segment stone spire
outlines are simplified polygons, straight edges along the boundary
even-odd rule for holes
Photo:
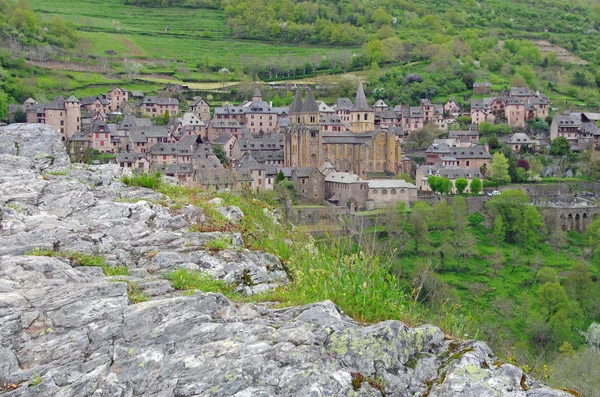
[[[368,106],[367,102],[363,87],[363,85],[362,80],[359,84],[356,94],[354,105],[352,109],[352,110],[359,111],[369,111],[372,109]]]
[[[301,96],[299,91],[297,90],[292,103],[290,106],[289,110],[289,114],[292,114],[301,113],[303,106],[303,104]]]
[[[319,107],[312,93],[313,92],[309,90],[302,107],[302,113],[319,113]]]

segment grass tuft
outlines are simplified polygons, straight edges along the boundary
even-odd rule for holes
[[[73,251],[65,251],[43,250],[36,248],[25,255],[55,257],[66,258],[70,260],[71,266],[75,267],[82,266],[93,266],[102,268],[106,276],[124,276],[128,275],[128,270],[126,266],[112,266],[104,261],[104,258],[101,257]]]
[[[204,292],[208,292],[221,293],[231,299],[240,300],[241,296],[236,292],[232,286],[221,280],[214,279],[209,275],[205,273],[197,271],[192,271],[184,269],[180,269],[166,274],[163,276],[170,281],[173,287],[178,290],[189,291],[198,290]]]
[[[161,186],[162,182],[162,176],[158,171],[157,173],[149,174],[147,173],[135,174],[131,176],[122,176],[121,181],[128,186],[135,187],[133,186],[148,188],[153,189],[157,189]]]

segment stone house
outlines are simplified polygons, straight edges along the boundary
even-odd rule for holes
[[[600,114],[589,113],[571,112],[566,111],[565,113],[555,116],[550,127],[550,137],[552,141],[558,137],[564,137],[569,143],[573,151],[581,151],[586,149],[593,145],[596,146],[599,132],[596,118],[600,118]]]
[[[156,167],[152,168],[163,173],[167,176],[175,178],[180,182],[190,184],[194,183],[195,171],[193,165],[190,163],[170,163],[172,164],[163,165]]]
[[[452,182],[453,186],[451,193],[456,195],[457,191],[455,185],[457,179],[464,178],[469,182],[465,192],[470,193],[470,187],[471,181],[475,178],[483,178],[478,168],[461,168],[461,167],[438,163],[440,164],[419,166],[416,171],[416,179],[418,186],[418,190],[425,191],[432,191],[428,184],[428,176],[433,175],[447,178]]]
[[[534,150],[538,150],[540,146],[539,141],[530,139],[528,135],[524,133],[514,133],[505,144],[509,146],[514,153],[519,153],[522,147],[527,146]]]
[[[152,165],[160,165],[164,166],[172,164],[191,164],[196,144],[195,137],[188,137],[177,143],[157,143],[148,149],[146,155]]]
[[[402,112],[400,106],[399,111],[392,109],[388,109],[375,113],[375,127],[381,129],[402,128]]]
[[[424,122],[423,107],[408,107],[403,110],[402,117],[402,126],[405,131],[410,132],[419,130],[424,128]]]
[[[190,127],[188,130],[190,129],[194,131],[198,131],[199,132],[204,125],[204,122],[195,114],[191,112],[185,112],[179,119],[179,123],[180,122],[182,127]]]
[[[448,136],[450,139],[454,139],[459,141],[462,143],[469,143],[474,144],[479,142],[480,136],[479,131],[474,129],[463,131],[450,131]]]
[[[179,112],[179,101],[175,98],[165,98],[153,96],[145,96],[140,105],[140,111],[143,115],[147,115],[153,117],[162,116],[166,112],[171,116],[176,116]]]
[[[254,136],[246,131],[243,136],[239,136],[235,143],[232,153],[231,159],[238,160],[243,156],[245,152],[253,151],[272,152],[283,152],[285,145],[284,141],[285,137],[284,134],[276,133],[269,133],[262,135]]]
[[[244,134],[246,129],[238,120],[215,119],[210,121],[210,122],[206,138],[210,142],[214,141],[221,135],[234,135],[240,137]]]
[[[465,168],[484,169],[489,171],[491,163],[492,157],[489,152],[487,147],[483,145],[473,145],[470,147],[455,147],[451,149],[450,155],[456,159],[460,168]]]
[[[280,120],[286,119],[287,112],[286,108],[273,107],[262,99],[260,92],[256,90],[251,101],[247,102],[241,106],[227,106],[214,108],[214,119],[219,120],[237,121],[241,125],[246,127],[250,133],[257,135],[267,133],[279,132],[280,128]]]
[[[460,115],[460,107],[457,102],[456,103],[455,97],[451,97],[448,102],[447,101],[444,105],[444,113],[447,117],[458,118]]]
[[[365,210],[367,206],[368,194],[368,182],[362,179],[357,175],[352,173],[335,171],[328,173],[325,177],[325,200],[335,205],[343,207],[348,207],[351,211],[356,210]]]
[[[376,115],[384,112],[388,110],[389,108],[389,106],[382,100],[380,99],[376,101],[372,108]]]
[[[490,82],[475,82],[473,85],[473,94],[475,95],[490,94],[492,90],[492,86]]]
[[[322,203],[325,198],[325,176],[319,169],[302,167],[292,169],[291,179],[294,185],[294,188],[301,197],[303,202],[315,204]]]
[[[99,112],[105,115],[111,112],[111,103],[107,95],[102,94],[97,96],[91,96],[83,97],[80,103],[81,109],[88,111],[94,111]]]
[[[101,153],[113,153],[118,151],[118,142],[113,143],[112,139],[117,133],[117,124],[109,124],[102,121],[96,121],[91,125],[89,130],[83,133],[87,136],[90,142],[89,147],[98,151]]]
[[[445,139],[435,139],[426,150],[426,165],[432,165],[440,162],[442,157],[446,156],[450,156],[453,148],[460,147],[472,147],[473,143],[469,141],[465,141],[455,138],[449,138]]]
[[[123,103],[129,101],[129,93],[127,89],[122,88],[118,87],[115,87],[108,91],[108,96],[110,103],[110,110],[114,112],[118,111]]]
[[[148,149],[158,143],[168,143],[170,135],[168,131],[165,127],[161,126],[142,127],[134,126],[129,129],[130,147],[133,152],[145,154]]]
[[[128,168],[136,171],[137,172],[148,172],[150,169],[150,163],[147,158],[143,154],[139,153],[127,152],[118,152],[116,160],[121,168]]]
[[[225,153],[228,159],[232,159],[232,155],[235,144],[237,140],[236,136],[233,134],[221,134],[211,143],[217,144],[222,146]]]
[[[81,131],[81,118],[80,101],[72,95],[66,99],[61,96],[56,96],[54,100],[45,104],[35,104],[23,105],[26,111],[27,122],[40,123],[50,125],[57,129],[58,134],[63,142],[67,142],[73,136]]]
[[[350,121],[350,112],[354,105],[349,98],[338,98],[332,107],[342,122],[349,123]]]
[[[245,153],[236,165],[236,172],[240,174],[249,176],[250,182],[249,188],[256,192],[274,189],[275,181],[277,174],[277,167],[269,165],[260,164],[256,159],[254,159],[250,153]]]
[[[472,124],[478,125],[483,122],[486,122],[492,124],[494,123],[496,118],[492,110],[493,98],[486,98],[482,99],[471,99],[471,111],[470,115],[472,120]]]
[[[368,180],[367,210],[389,207],[395,205],[399,202],[402,202],[408,205],[413,202],[417,201],[417,187],[414,185],[403,180],[391,179],[383,179],[379,180]]]
[[[191,112],[195,114],[200,120],[205,121],[210,120],[210,106],[208,102],[204,98],[200,97],[196,97],[190,106]]]
[[[328,114],[321,113],[319,117],[320,117],[320,121],[321,131],[342,132],[349,131],[347,124],[343,123],[338,115],[334,113]]]
[[[196,169],[194,175],[193,183],[204,188],[204,189],[216,191],[230,191],[235,188],[237,182],[232,170],[222,168],[208,168]]]
[[[526,100],[516,97],[512,97],[505,102],[505,113],[508,124],[513,128],[517,127],[524,128],[527,114],[526,104]]]

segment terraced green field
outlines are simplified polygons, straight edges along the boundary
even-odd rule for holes
[[[233,67],[240,63],[240,54],[248,54],[260,57],[269,57],[287,55],[305,57],[315,54],[322,54],[339,50],[334,48],[284,44],[231,39],[227,33],[222,10],[167,8],[153,9],[123,5],[122,0],[106,0],[99,2],[92,0],[65,0],[48,2],[44,0],[29,0],[36,12],[48,18],[58,15],[65,20],[74,24],[82,36],[90,42],[88,54],[98,56],[106,55],[106,51],[114,50],[119,58],[127,58],[132,57],[176,60],[187,63],[190,67],[195,67],[200,60],[208,56],[220,65]]]

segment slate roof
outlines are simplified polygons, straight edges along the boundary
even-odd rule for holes
[[[338,172],[337,171],[328,173],[325,177],[325,182],[346,183],[355,183],[366,182],[356,174],[345,172]]]
[[[302,109],[302,113],[318,113],[319,111],[319,107],[312,93],[313,92],[309,90],[303,104]]]
[[[373,106],[373,108],[388,108],[388,106],[383,100],[379,99],[380,100],[377,100]]]
[[[299,90],[297,90],[291,105],[289,109],[289,114],[294,114],[301,113],[303,105],[303,102]]]
[[[354,105],[352,108],[353,111],[370,111],[372,110],[368,105],[364,91],[362,80],[359,84],[356,94],[355,99]]]
[[[142,159],[146,159],[144,154],[131,152],[121,152],[117,153],[116,161],[119,163],[128,162],[133,162]]]
[[[394,188],[399,188],[416,189],[416,186],[403,180],[393,179],[375,179],[367,181],[369,189]]]
[[[147,96],[142,100],[142,104],[149,105],[155,104],[162,105],[179,105],[179,101],[175,98],[169,98],[153,96]]]
[[[130,128],[129,134],[131,138],[131,141],[135,143],[140,142],[140,143],[147,142],[147,138],[168,138],[169,134],[166,128],[161,126],[141,127],[135,126]]]
[[[455,158],[460,159],[491,159],[492,157],[489,152],[485,148],[485,146],[481,145],[475,145],[471,147],[463,148],[455,147],[451,149],[451,153]]]
[[[334,105],[337,111],[338,110],[351,110],[354,106],[352,102],[349,98],[338,98],[335,103]]]

